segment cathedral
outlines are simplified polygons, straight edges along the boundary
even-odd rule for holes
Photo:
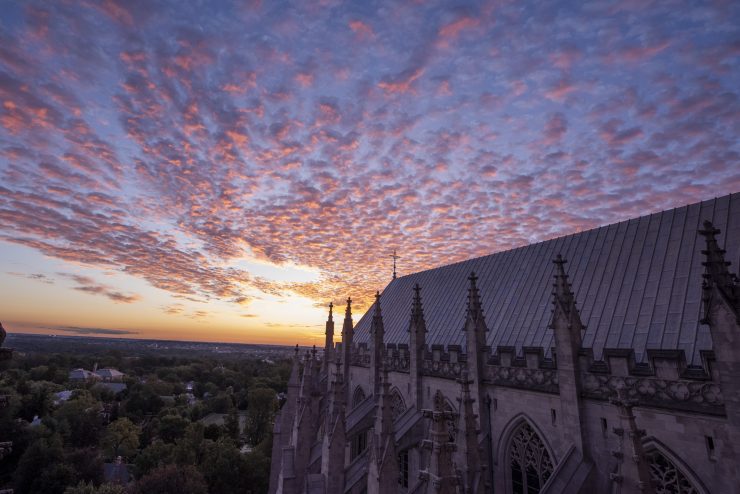
[[[393,279],[355,325],[348,298],[341,328],[341,343],[334,345],[334,308],[329,306],[324,353],[296,351],[286,399],[274,423],[270,494],[400,493],[417,494],[549,493],[740,494],[740,281],[737,276],[740,257],[740,193],[735,194]]]

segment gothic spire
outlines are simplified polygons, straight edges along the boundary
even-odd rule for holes
[[[426,469],[420,472],[420,479],[426,482],[426,488],[423,492],[427,494],[456,494],[459,483],[459,478],[456,473],[452,454],[456,451],[456,445],[450,439],[447,422],[456,418],[454,412],[444,410],[444,398],[439,391],[434,396],[434,410],[422,410],[423,417],[431,419],[429,438],[423,442],[422,446],[431,450],[428,464]]]
[[[723,258],[726,251],[719,247],[716,236],[721,232],[708,220],[703,223],[704,229],[699,230],[699,234],[705,237],[707,249],[701,252],[706,256],[706,260],[703,264],[705,268],[703,287],[703,298],[705,313],[701,323],[708,324],[708,314],[713,294],[715,289],[734,313],[736,318],[740,323],[740,286],[736,275],[727,269],[732,264]]]
[[[350,373],[350,365],[352,356],[353,332],[353,325],[351,309],[352,300],[348,296],[344,320],[342,330],[342,354],[343,376],[343,381],[345,389],[345,402],[350,403],[349,389]]]
[[[581,340],[581,330],[586,329],[580,318],[579,312],[576,307],[576,300],[572,290],[572,286],[568,281],[568,275],[565,273],[564,266],[567,262],[559,253],[553,261],[556,266],[555,283],[553,284],[554,290],[552,294],[554,295],[553,303],[554,307],[551,328],[554,328],[556,320],[566,321],[568,329],[572,330],[579,344]]]
[[[327,376],[327,383],[329,380],[331,362],[334,360],[334,332],[333,309],[333,303],[330,301],[329,308],[329,315],[326,323],[325,340],[324,357],[322,365],[322,374]]]
[[[469,380],[467,369],[463,369],[461,379],[458,381],[461,385],[461,396],[457,399],[460,403],[460,425],[457,429],[465,435],[460,444],[463,451],[461,456],[464,460],[462,480],[464,493],[474,493],[482,491],[482,486],[483,478],[481,474],[481,468],[483,464],[479,448],[478,436],[479,432],[478,423],[478,416],[474,410],[473,404],[475,400],[471,397],[470,385],[475,381]]]
[[[470,283],[467,306],[467,317],[472,319],[477,322],[478,321],[484,322],[483,310],[482,308],[479,291],[476,282],[478,279],[474,272],[471,273],[468,279]]]
[[[299,370],[300,357],[299,356],[299,348],[297,344],[295,346],[291,372],[288,382],[288,387],[297,387],[300,385]]]
[[[422,302],[420,293],[421,289],[418,283],[414,285],[414,295],[412,304],[411,317],[411,322],[417,324],[417,329],[423,327],[425,328],[425,322],[424,318]]]
[[[409,328],[409,360],[410,386],[409,393],[412,405],[421,410],[423,399],[422,373],[426,341],[426,328],[420,292],[421,288],[417,283],[414,287],[414,291]]]
[[[628,398],[626,388],[618,388],[617,397],[610,400],[619,410],[620,427],[612,429],[618,437],[619,449],[612,452],[613,456],[619,460],[618,474],[612,476],[612,480],[618,484],[617,492],[651,494],[656,493],[651,481],[649,462],[642,445],[642,439],[646,434],[645,430],[637,427],[636,418],[632,410],[635,402]]]
[[[376,301],[374,305],[374,313],[371,325],[371,363],[371,386],[374,395],[380,392],[381,381],[380,381],[385,351],[384,336],[384,328],[381,310],[380,297],[379,292],[376,292]]]
[[[347,300],[347,304],[345,312],[345,316],[344,321],[346,326],[348,321],[349,321],[351,326],[352,319],[351,306],[352,301],[350,297],[348,297]]]

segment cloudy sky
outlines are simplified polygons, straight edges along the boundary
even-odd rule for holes
[[[10,331],[227,341],[319,343],[327,304],[352,295],[360,313],[391,278],[390,252],[398,249],[400,275],[740,190],[740,1],[495,1],[482,3],[417,1],[182,2],[66,0],[47,2],[1,0],[0,33],[0,319]]]

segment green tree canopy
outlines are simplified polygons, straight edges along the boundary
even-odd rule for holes
[[[111,458],[115,458],[119,456],[130,457],[134,454],[139,446],[139,436],[141,432],[140,428],[129,419],[124,417],[116,420],[108,425],[102,440],[102,445],[106,452]]]

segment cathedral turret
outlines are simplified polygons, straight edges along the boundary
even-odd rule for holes
[[[581,347],[582,333],[585,329],[576,306],[576,300],[564,269],[566,261],[558,254],[554,262],[556,269],[553,297],[554,308],[550,327],[554,330],[561,410],[561,423],[567,432],[565,437],[569,437],[582,455],[587,456],[584,445],[582,421],[580,384],[581,380],[578,362],[578,354]]]
[[[383,380],[376,398],[374,435],[373,435],[370,453],[370,463],[368,469],[368,483],[367,490],[368,494],[382,494],[396,491],[398,486],[399,468],[394,436],[392,406],[390,395],[390,385],[387,368],[383,364]]]
[[[481,425],[478,441],[480,443],[484,441],[490,442],[490,422],[489,409],[484,402],[488,399],[484,391],[483,382],[488,356],[488,348],[486,342],[486,334],[488,330],[486,324],[477,283],[478,277],[471,271],[469,290],[465,325],[467,357],[467,367],[470,390],[470,396],[473,401],[473,407]],[[492,485],[492,480],[490,476],[492,459],[489,451],[485,451],[484,463],[489,466],[484,481],[487,485]]]
[[[410,343],[409,348],[410,356],[409,360],[410,382],[410,403],[420,410],[423,402],[422,369],[426,344],[426,328],[420,292],[421,288],[417,283],[414,287],[414,296],[412,305],[411,316],[409,327],[409,339]]]
[[[372,320],[370,332],[371,332],[370,372],[370,387],[373,394],[377,395],[380,391],[380,383],[381,369],[384,359],[385,350],[384,339],[384,329],[380,303],[380,293],[376,292],[376,301],[374,305],[374,314]]]
[[[481,471],[483,466],[481,453],[478,440],[479,428],[478,416],[474,409],[474,401],[470,393],[470,385],[474,382],[469,380],[467,370],[463,370],[460,381],[461,387],[461,395],[458,399],[460,406],[460,413],[458,425],[458,434],[462,436],[458,442],[458,456],[462,465],[462,485],[464,494],[476,494],[484,492],[483,478]]]
[[[702,298],[703,306],[703,314],[701,323],[709,325],[716,361],[714,365],[718,371],[728,424],[727,431],[727,440],[722,442],[724,451],[719,452],[726,457],[740,456],[740,283],[736,274],[729,271],[730,262],[725,261],[725,251],[719,247],[716,237],[720,232],[710,221],[704,221],[704,228],[698,233],[706,238],[706,250],[701,251],[706,256]],[[731,469],[722,475],[733,479],[736,485],[740,485],[740,469]]]
[[[299,348],[296,344],[292,361],[291,373],[288,380],[287,387],[286,400],[275,419],[275,424],[273,432],[273,441],[272,464],[270,480],[269,493],[282,492],[289,490],[288,485],[294,483],[294,477],[292,468],[294,455],[294,450],[291,445],[293,438],[293,434],[300,390],[300,363]]]
[[[322,366],[322,372],[327,378],[328,383],[331,372],[331,366],[334,361],[334,331],[333,308],[333,303],[330,301],[329,308],[329,315],[326,322],[325,335],[325,341],[324,356]]]
[[[340,492],[344,491],[346,432],[345,416],[346,405],[344,401],[344,386],[341,367],[338,359],[335,364],[336,368],[333,381],[330,386],[331,390],[330,403],[327,411],[325,432],[322,445],[321,473],[325,476],[326,493]]]
[[[351,356],[353,340],[353,325],[351,309],[351,298],[348,298],[342,330],[342,353],[343,375],[343,381],[346,388],[346,403],[350,403],[351,401],[349,385],[350,381],[350,374]]]
[[[615,485],[613,492],[617,494],[627,493],[646,494],[654,494],[655,490],[650,480],[650,466],[642,445],[642,439],[645,435],[645,431],[637,428],[636,419],[632,410],[634,403],[628,398],[625,388],[617,389],[617,398],[610,401],[619,408],[620,426],[612,431],[619,437],[619,449],[611,453],[618,459],[618,472],[611,475],[611,479]]]
[[[419,473],[419,477],[426,485],[423,491],[427,494],[457,494],[457,488],[460,480],[456,473],[453,457],[456,447],[454,442],[450,441],[450,433],[448,427],[448,422],[456,419],[454,412],[444,410],[444,398],[438,391],[434,398],[434,408],[430,410],[426,409],[422,411],[424,417],[431,419],[429,439],[423,441],[422,446],[430,451],[428,467]]]
[[[701,252],[707,257],[704,263],[705,269],[703,289],[704,314],[702,323],[711,325],[712,316],[711,312],[718,304],[723,304],[725,310],[735,317],[736,324],[740,325],[740,284],[737,276],[729,271],[730,262],[725,261],[724,256],[726,251],[719,247],[716,237],[721,231],[713,226],[710,221],[705,221],[703,230],[698,231],[700,235],[704,236],[706,241],[706,249]]]

